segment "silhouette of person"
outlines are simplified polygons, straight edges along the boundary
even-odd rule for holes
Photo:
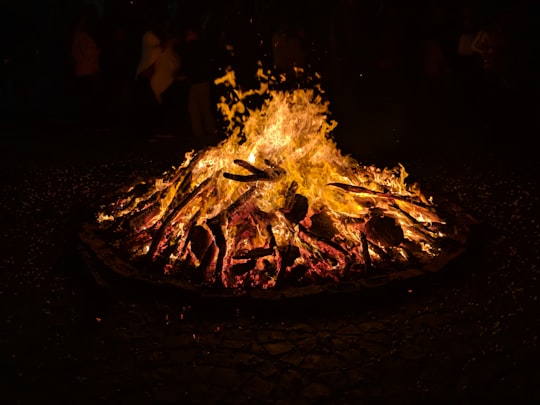
[[[100,60],[101,50],[96,40],[91,32],[90,21],[88,15],[82,15],[77,18],[72,35],[71,52],[73,63],[74,83],[74,87],[78,108],[79,117],[84,125],[94,124],[98,118],[100,108],[102,87],[101,82],[101,67]]]
[[[188,85],[188,110],[192,133],[198,140],[203,139],[209,136],[214,136],[218,134],[215,113],[211,105],[212,95],[212,90],[213,70],[211,49],[207,40],[203,37],[200,29],[196,27],[188,25],[185,31],[185,43],[182,54],[183,66],[183,71],[186,77]]]
[[[163,104],[163,96],[175,81],[181,79],[179,73],[181,66],[181,60],[176,48],[179,38],[172,36],[172,21],[166,17],[158,18],[150,28],[143,33],[141,44],[141,54],[136,70],[136,77],[139,101],[138,106],[139,118],[142,122],[142,130],[148,133],[156,130],[161,131],[164,125],[164,114],[166,109]]]

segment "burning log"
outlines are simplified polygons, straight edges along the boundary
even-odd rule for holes
[[[368,247],[372,249],[384,262],[391,262],[393,257],[393,256],[384,249],[380,247],[374,242],[371,241],[366,238],[368,245]],[[365,233],[364,236],[365,238]]]
[[[200,184],[190,193],[183,198],[163,222],[161,226],[158,230],[147,253],[147,257],[151,260],[154,258],[157,249],[159,245],[162,240],[167,227],[168,227],[182,208],[203,190],[204,190],[206,185],[210,183],[210,179],[207,179]]]
[[[222,230],[220,221],[216,219],[209,221],[208,225],[213,235],[216,247],[215,254],[209,264],[208,268],[207,273],[210,277],[206,281],[213,284],[217,287],[223,287],[221,275],[223,262],[226,250],[226,240]]]
[[[361,232],[360,234],[362,250],[363,257],[364,263],[364,269],[367,275],[370,272],[371,268],[371,260],[369,252],[368,242],[365,233]]]
[[[273,230],[271,224],[268,224],[266,228],[269,235],[270,246],[273,248],[277,248],[277,244]]]
[[[234,163],[246,169],[252,173],[251,175],[242,175],[234,174],[226,172],[222,174],[226,178],[237,181],[243,182],[264,181],[262,180],[271,181],[276,180],[279,176],[283,174],[281,170],[276,170],[273,166],[272,170],[262,170],[255,167],[248,162],[240,159],[235,159]],[[266,162],[270,162],[267,159]]]
[[[250,259],[263,257],[271,255],[274,251],[274,248],[255,248],[251,250],[246,252],[241,252],[240,254],[232,256],[233,259],[237,260]]]
[[[318,263],[312,271],[307,271],[316,279],[320,279],[326,276],[332,279],[336,280],[347,271],[351,262],[348,252],[343,248],[337,244],[313,234],[301,226],[298,234],[299,238],[304,244],[305,251],[310,253],[311,260],[314,264]]]
[[[204,155],[203,151],[199,151],[201,152],[195,154],[186,166],[178,169],[177,170],[174,177],[171,179],[170,184],[179,184],[175,194],[175,198],[170,202],[173,206],[176,204],[178,199],[182,199],[190,185],[193,178],[193,171],[195,167],[203,157]]]
[[[391,207],[397,210],[416,226],[420,227],[424,232],[428,238],[430,238],[433,242],[434,235],[433,231],[429,229],[426,225],[418,220],[406,211],[403,209],[397,204],[392,204]]]
[[[315,242],[315,245],[326,245],[332,249],[341,253],[345,256],[350,256],[347,250],[338,244],[333,242],[331,240],[324,237],[319,234],[312,232],[301,225],[299,225],[299,231],[300,231],[299,235],[304,236]]]
[[[289,186],[286,192],[285,199],[285,203],[282,209],[284,213],[290,213],[293,208],[295,201],[296,192],[298,188],[298,184],[296,181],[292,181]]]
[[[267,158],[265,158],[264,161],[266,165],[270,167],[270,171],[269,171],[272,175],[274,177],[279,177],[285,174],[285,170],[278,165]]]
[[[227,207],[217,215],[208,221],[208,225],[213,235],[216,246],[216,251],[217,253],[211,263],[211,268],[208,269],[213,272],[210,281],[221,287],[223,286],[222,277],[223,263],[227,250],[227,242],[222,228],[223,224],[227,222],[234,216],[234,212],[240,208],[251,198],[255,190],[255,186],[251,186],[249,190],[241,195]]]
[[[398,246],[404,239],[404,235],[403,231],[395,219],[387,216],[375,217],[370,219],[365,226],[366,236],[371,239],[377,242],[384,247],[389,247]]]
[[[322,211],[309,217],[311,224],[309,228],[311,232],[317,235],[323,239],[330,240],[336,235],[337,231],[334,225],[333,220],[326,211]]]
[[[429,206],[422,202],[413,200],[409,197],[395,194],[391,194],[387,191],[381,192],[376,191],[360,186],[353,185],[341,183],[330,183],[326,185],[337,187],[349,192],[361,194],[366,194],[375,196],[382,199],[399,200],[405,201],[405,202],[416,205],[420,207],[428,208]]]
[[[267,180],[271,180],[266,174],[262,175],[253,174],[251,175],[239,175],[225,172],[222,176],[228,179],[237,181],[242,182],[253,182]]]
[[[254,174],[262,176],[264,176],[268,174],[266,172],[255,167],[248,162],[240,159],[236,159],[235,158],[234,163],[246,169]]]
[[[289,186],[286,193],[285,199],[285,203],[282,210],[286,218],[293,223],[298,223],[304,219],[308,213],[309,203],[308,199],[304,196],[296,193],[298,187],[298,183],[294,180]]]

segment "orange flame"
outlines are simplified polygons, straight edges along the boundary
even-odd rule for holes
[[[287,91],[271,90],[269,84],[270,76],[259,69],[260,88],[248,91],[238,90],[233,70],[215,81],[230,91],[229,100],[224,96],[218,106],[225,120],[229,136],[217,145],[198,152],[188,151],[181,166],[154,180],[142,182],[123,193],[121,198],[103,209],[98,215],[100,226],[114,236],[116,246],[127,251],[132,260],[147,258],[168,275],[200,283],[219,284],[229,288],[253,287],[270,288],[277,286],[280,277],[291,277],[296,273],[299,282],[320,279],[339,280],[389,259],[394,262],[407,261],[413,256],[429,258],[441,252],[437,240],[445,237],[441,230],[444,223],[433,204],[421,192],[417,184],[406,184],[408,174],[403,166],[381,169],[374,166],[364,166],[338,149],[330,134],[338,124],[329,118],[329,106],[320,87]],[[244,102],[252,95],[265,95],[265,101],[259,109],[249,110]],[[372,218],[385,218],[391,221],[377,221]]]

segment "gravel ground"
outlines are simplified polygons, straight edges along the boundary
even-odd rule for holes
[[[0,399],[1,403],[103,403],[146,404],[186,403],[253,404],[257,403],[408,404],[457,403],[532,403],[540,401],[540,341],[539,259],[538,160],[530,144],[524,144],[526,123],[517,123],[513,134],[504,133],[498,128],[448,124],[448,120],[411,121],[408,108],[396,106],[378,115],[367,113],[335,135],[342,150],[366,163],[387,164],[402,163],[425,190],[444,195],[463,207],[481,222],[468,252],[442,273],[368,294],[298,300],[282,303],[236,303],[190,300],[174,294],[156,294],[145,289],[121,288],[106,291],[95,286],[76,250],[76,229],[91,204],[135,178],[156,175],[181,161],[184,151],[195,144],[184,138],[151,142],[115,132],[99,132],[72,128],[57,130],[13,126],[2,129],[0,203],[2,250],[0,265]]]

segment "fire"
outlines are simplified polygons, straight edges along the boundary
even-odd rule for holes
[[[270,78],[260,71],[260,89],[244,92],[237,88],[233,70],[215,82],[228,90],[229,96],[223,97],[218,107],[224,116],[229,136],[215,146],[187,153],[181,165],[166,172],[158,178],[140,182],[121,191],[115,201],[102,207],[96,219],[100,230],[120,253],[133,262],[143,264],[147,270],[200,285],[220,286],[233,289],[260,288],[275,288],[286,282],[292,285],[348,280],[378,269],[397,268],[408,263],[426,261],[440,254],[449,231],[435,204],[423,195],[418,184],[406,184],[408,174],[403,166],[382,169],[363,165],[338,149],[330,134],[338,123],[330,119],[329,105],[320,87],[283,91],[270,89]],[[251,110],[245,101],[255,95],[266,97],[261,107]]]

